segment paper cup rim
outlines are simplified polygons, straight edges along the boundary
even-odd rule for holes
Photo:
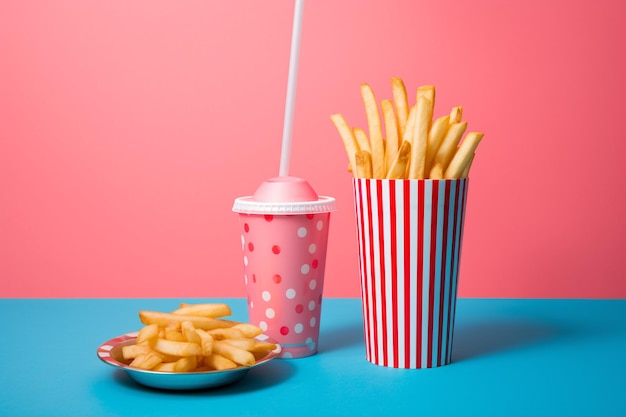
[[[284,215],[295,214],[310,214],[331,212],[336,210],[336,202],[335,198],[326,196],[320,196],[317,201],[293,202],[261,202],[252,200],[252,196],[236,197],[232,210],[233,212],[249,214],[280,214]]]
[[[368,181],[398,181],[402,182],[406,181],[411,182],[420,182],[449,181],[451,182],[456,181],[469,181],[469,177],[465,178],[460,178],[438,179],[434,179],[430,178],[426,179],[398,179],[376,178],[352,178],[353,181],[367,180]]]

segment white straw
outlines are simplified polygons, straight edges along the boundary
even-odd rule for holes
[[[297,80],[298,64],[302,23],[304,0],[296,0],[295,4],[289,65],[288,82],[284,122],[279,176],[289,176],[289,168],[291,148],[295,100]]]

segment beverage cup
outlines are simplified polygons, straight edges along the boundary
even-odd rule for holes
[[[451,362],[457,292],[468,179],[434,180],[393,180],[360,178],[353,181],[359,262],[366,355],[368,361],[381,366],[414,369],[439,367]]]
[[[319,334],[330,215],[335,208],[335,199],[328,197],[318,196],[306,181],[293,177],[277,177],[263,182],[253,196],[237,198],[232,210],[239,213],[244,272],[244,280],[247,292],[249,321],[263,329],[264,334],[278,341],[282,347],[281,358],[299,358],[315,354],[318,349]]]

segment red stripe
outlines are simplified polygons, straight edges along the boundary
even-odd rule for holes
[[[362,308],[364,323],[364,337],[367,347],[367,308],[365,300],[366,295],[364,290],[362,268],[363,268],[362,239],[363,234],[362,227],[362,198],[360,182],[356,177],[353,181],[355,205],[355,217],[357,233],[357,242],[359,266],[359,274],[361,282],[361,292]]]
[[[454,204],[453,223],[452,227],[453,231],[452,235],[453,237],[451,252],[451,278],[449,284],[449,297],[448,301],[450,308],[450,313],[448,316],[448,339],[446,357],[450,358],[452,346],[453,326],[452,312],[454,296],[452,293],[454,280],[454,271],[456,263],[456,257],[455,253],[456,247],[457,225],[459,197],[459,181],[454,182],[456,191],[455,196]]]
[[[383,201],[382,180],[376,180],[377,203],[378,221],[379,250],[380,258],[380,263],[379,267],[380,275],[381,298],[380,303],[382,307],[382,316],[381,320],[382,326],[382,345],[383,365],[388,367],[388,356],[387,352],[388,348],[387,333],[387,314],[386,310],[387,301],[386,286],[385,263],[384,227],[383,212]]]
[[[368,278],[371,285],[372,311],[372,326],[371,330],[373,331],[373,354],[372,359],[374,363],[378,363],[379,354],[378,349],[378,321],[376,309],[377,302],[376,295],[375,268],[374,261],[374,249],[375,245],[372,238],[370,241],[369,251],[370,259],[370,272]],[[366,180],[366,191],[368,198],[367,199],[368,211],[369,215],[368,218],[368,229],[370,232],[370,236],[373,237],[373,229],[371,189],[371,180]]]
[[[444,319],[445,289],[446,280],[445,280],[447,268],[447,263],[448,227],[448,218],[450,198],[450,181],[446,181],[445,184],[444,211],[443,221],[442,252],[441,264],[440,283],[440,296],[439,327],[439,337],[438,344],[439,348],[437,352],[437,365],[442,366],[442,357],[447,349],[442,346],[443,339]]]
[[[438,203],[438,181],[431,181],[432,186],[431,213],[430,259],[429,282],[428,330],[428,338],[427,367],[432,367],[433,347],[434,305],[435,269],[437,242],[437,225]]]
[[[423,284],[423,256],[424,224],[424,181],[418,181],[418,215],[417,219],[418,223],[417,256],[417,321],[416,325],[417,331],[417,352],[416,364],[417,368],[421,368],[422,335],[421,329],[422,325],[422,310],[423,304],[422,300]]]
[[[403,207],[404,239],[403,245],[404,249],[404,265],[403,269],[404,283],[404,315],[405,319],[404,324],[404,345],[405,367],[409,367],[410,361],[410,306],[410,298],[411,300],[410,287],[411,277],[410,270],[411,248],[410,241],[411,227],[410,216],[411,212],[410,205],[410,198],[411,194],[409,181],[403,181]]]
[[[397,234],[396,229],[397,225],[396,218],[396,181],[390,181],[389,185],[390,193],[390,241],[391,261],[392,309],[392,316],[393,360],[392,367],[399,367],[398,358],[399,351],[398,346],[399,341],[398,336],[399,331],[398,326],[398,294],[397,290],[398,286],[397,261]]]
[[[362,184],[362,180],[355,180],[357,187],[359,206],[358,208],[359,212],[359,220],[358,229],[360,246],[359,248],[359,252],[361,271],[361,286],[363,310],[364,328],[364,333],[367,359],[370,359],[371,355],[369,345],[369,328],[370,324],[369,319],[369,311],[368,302],[369,298],[366,286],[367,279],[366,277],[367,271],[366,266],[367,264],[365,248],[365,241],[364,237],[365,235],[363,215],[363,207],[364,201]]]

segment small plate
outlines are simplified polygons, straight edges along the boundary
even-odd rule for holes
[[[256,340],[276,344],[276,349],[257,359],[255,365],[228,370],[218,371],[192,372],[180,373],[151,371],[128,367],[129,362],[122,357],[122,346],[135,343],[138,332],[133,332],[116,337],[103,343],[97,350],[97,355],[103,362],[123,370],[136,382],[149,387],[172,390],[186,390],[216,387],[232,383],[244,377],[250,369],[266,363],[279,355],[282,348],[277,342],[265,335],[257,336]]]

